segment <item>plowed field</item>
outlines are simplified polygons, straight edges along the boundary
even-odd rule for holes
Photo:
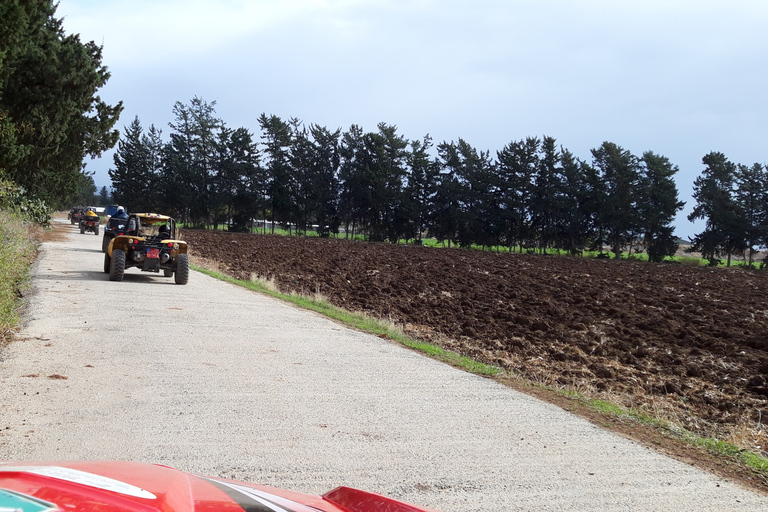
[[[184,234],[194,257],[218,261],[221,271],[240,279],[259,277],[273,279],[281,290],[323,295],[335,305],[392,320],[414,336],[511,371],[538,382],[575,389],[593,397],[606,397],[629,406],[649,409],[701,434],[718,436],[761,451],[767,447],[761,420],[768,417],[768,272],[621,261],[501,253],[316,239],[187,230]]]

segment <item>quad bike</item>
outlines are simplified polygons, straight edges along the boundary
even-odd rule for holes
[[[190,269],[186,242],[177,239],[177,229],[175,220],[168,216],[151,213],[131,214],[125,222],[125,234],[119,234],[110,240],[105,251],[104,272],[109,274],[110,281],[122,281],[126,269],[134,267],[144,272],[161,273],[166,277],[174,277],[176,284],[188,284]]]
[[[127,217],[118,217],[112,216],[107,222],[103,231],[104,231],[102,243],[102,252],[106,253],[110,242],[116,236],[124,235],[126,231]]]
[[[72,225],[78,224],[85,213],[87,209],[86,207],[76,206],[70,212],[68,216],[71,224]]]
[[[80,233],[83,234],[86,232],[94,232],[98,237],[99,231],[100,219],[96,213],[90,210],[88,210],[85,214],[81,216],[79,221]]]

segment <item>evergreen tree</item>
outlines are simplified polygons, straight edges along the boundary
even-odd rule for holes
[[[553,242],[556,236],[556,215],[558,203],[558,196],[562,190],[563,169],[560,165],[561,159],[556,146],[555,138],[545,136],[541,143],[531,195],[531,224],[537,238],[539,250],[542,254]]]
[[[310,226],[317,225],[320,236],[328,236],[332,232],[338,232],[339,221],[338,216],[338,169],[340,164],[339,147],[340,130],[331,133],[327,128],[313,125],[308,128],[295,121],[292,126],[292,135],[290,151],[290,163],[292,174],[291,204],[293,205],[293,216],[298,228],[305,232]]]
[[[532,199],[534,191],[535,177],[539,163],[538,163],[540,142],[538,138],[531,137],[524,140],[511,142],[497,153],[497,168],[500,206],[503,226],[502,233],[510,250],[517,246],[522,253],[524,246],[532,246],[535,238],[532,228]]]
[[[353,125],[342,137],[340,150],[341,162],[339,171],[341,191],[340,209],[346,224],[354,229],[365,231],[369,239],[374,241],[397,240],[401,235],[397,229],[404,185],[407,173],[406,162],[408,142],[397,133],[397,127],[380,123],[378,132],[364,133],[359,126]]]
[[[108,173],[112,181],[114,199],[131,211],[141,211],[145,208],[141,203],[141,198],[146,192],[146,183],[148,179],[146,165],[146,149],[142,140],[144,134],[139,118],[135,117],[129,126],[124,128],[124,133],[117,145],[117,149],[113,156],[113,167],[109,169]]]
[[[73,202],[77,204],[92,206],[98,203],[97,189],[93,177],[83,173],[78,174],[77,192],[73,197]]]
[[[678,171],[678,167],[671,164],[667,158],[648,151],[643,154],[641,176],[639,184],[640,192],[639,210],[645,243],[650,261],[659,262],[668,256],[673,256],[677,250],[678,244],[674,235],[674,227],[672,223],[677,213],[681,210],[685,203],[678,200],[678,192],[673,177]]]
[[[102,186],[102,187],[99,192],[99,204],[103,205],[104,206],[109,205],[111,202],[111,196],[109,191],[106,186]]]
[[[498,197],[495,193],[496,181],[495,171],[487,152],[479,152],[461,138],[457,143],[442,143],[438,149],[443,171],[453,175],[459,188],[459,198],[457,211],[456,240],[461,245],[467,247],[475,243],[485,246],[499,245],[500,226],[496,220],[498,212]]]
[[[166,148],[164,161],[166,182],[165,187],[166,193],[174,197],[175,209],[180,209],[189,220],[200,225],[209,225],[215,221],[215,198],[217,186],[215,165],[218,148],[218,133],[223,127],[223,122],[215,116],[215,102],[209,103],[195,96],[187,106],[179,102],[174,105],[175,122],[168,124],[172,129],[170,136],[171,141]]]
[[[407,210],[412,223],[411,233],[416,240],[420,242],[434,210],[434,199],[439,171],[438,163],[430,157],[429,151],[432,146],[432,138],[428,135],[421,140],[415,140],[410,142],[410,150],[407,156],[407,164],[409,171],[404,193],[407,203]]]
[[[214,166],[216,172],[215,181],[215,194],[213,198],[214,211],[218,212],[217,219],[224,223],[230,224],[230,229],[236,231],[244,231],[248,229],[251,219],[257,215],[260,205],[260,193],[264,186],[260,184],[259,161],[260,153],[251,133],[243,127],[233,130],[222,126],[219,136],[216,159]]]
[[[340,223],[338,197],[339,193],[340,142],[341,130],[338,129],[332,132],[325,127],[311,125],[309,131],[312,137],[314,159],[313,170],[312,219],[317,225],[317,232],[322,237],[327,237],[332,233],[338,233]]]
[[[596,211],[594,206],[595,200],[591,183],[598,180],[590,180],[589,170],[593,170],[583,162],[577,159],[568,150],[562,150],[560,156],[562,167],[562,180],[560,184],[561,189],[557,196],[555,211],[557,230],[558,247],[568,250],[572,254],[579,254],[587,245],[593,234],[593,216]]]
[[[749,253],[747,262],[752,266],[754,255],[758,248],[766,246],[766,238],[768,234],[768,169],[760,164],[756,163],[751,166],[738,164],[736,171],[736,184],[735,199],[743,215],[745,234],[745,245]]]
[[[406,160],[407,154],[406,150],[408,143],[405,138],[397,133],[397,126],[378,123],[378,133],[369,133],[366,138],[366,148],[371,164],[368,168],[369,195],[371,207],[368,218],[371,228],[369,239],[379,241],[387,239],[396,243],[401,234],[397,230],[397,219],[400,215],[399,210],[402,205],[402,195],[407,174]]]
[[[131,124],[125,128],[123,136],[118,143],[118,147],[113,157],[113,166],[108,172],[112,182],[114,200],[132,211],[144,212],[165,211],[175,206],[167,202],[167,195],[164,190],[163,163],[164,144],[161,139],[161,132],[152,125],[145,135],[139,118],[135,117]]]
[[[605,185],[605,203],[599,214],[600,224],[607,233],[607,237],[616,258],[620,257],[624,246],[633,242],[634,236],[638,231],[640,226],[640,219],[636,201],[639,183],[639,163],[637,158],[628,151],[611,142],[604,142],[600,147],[592,150],[593,163]]]
[[[697,203],[688,218],[690,220],[703,219],[707,222],[704,231],[694,236],[690,250],[700,252],[713,266],[720,262],[719,258],[725,254],[729,267],[732,255],[746,249],[746,232],[742,212],[733,195],[736,176],[736,165],[729,161],[723,153],[711,152],[703,157],[704,171],[694,182],[694,191],[693,196]]]
[[[449,248],[452,243],[458,243],[460,225],[463,217],[462,202],[463,187],[457,172],[454,168],[445,164],[451,158],[445,153],[452,148],[446,143],[441,143],[438,147],[440,171],[436,178],[436,186],[433,204],[433,212],[429,230],[432,235],[441,243],[448,242]]]
[[[51,1],[36,0],[29,2],[10,0],[0,7],[0,84],[0,134],[0,143],[8,146],[0,157],[0,164],[8,176],[32,195],[59,206],[78,192],[83,161],[86,156],[97,157],[116,144],[119,134],[113,127],[122,109],[122,103],[110,107],[95,94],[111,76],[102,64],[102,48],[92,42],[82,43],[77,35],[67,35],[64,31],[62,21],[55,17],[56,5]]]
[[[265,168],[267,180],[267,192],[269,209],[271,217],[273,233],[277,222],[287,224],[291,222],[292,211],[291,196],[293,187],[292,180],[292,170],[290,164],[290,151],[292,140],[292,133],[291,126],[275,115],[269,116],[262,114],[258,120],[262,130],[262,139],[265,146],[264,153],[266,160]]]

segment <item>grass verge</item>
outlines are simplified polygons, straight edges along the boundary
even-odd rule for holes
[[[14,214],[0,210],[0,344],[4,341],[18,324],[22,297],[20,290],[24,283],[28,278],[29,267],[35,256],[37,246],[32,233],[32,226]]]
[[[503,372],[499,368],[472,360],[472,359],[432,344],[418,341],[406,335],[394,325],[362,314],[350,312],[337,307],[321,297],[311,297],[295,294],[285,294],[275,289],[270,283],[256,279],[248,281],[236,279],[215,271],[193,264],[193,269],[220,280],[275,297],[303,308],[317,312],[353,328],[392,340],[407,347],[425,354],[433,358],[478,375],[493,376]]]
[[[768,481],[768,458],[741,448],[731,443],[711,438],[705,438],[684,429],[672,422],[654,417],[646,412],[639,410],[626,408],[612,402],[585,397],[578,393],[547,388],[548,392],[558,394],[574,402],[603,418],[602,424],[610,428],[612,424],[606,424],[604,421],[630,423],[646,427],[670,440],[679,442],[690,447],[703,449],[716,460],[721,461],[725,460],[742,466],[763,481]],[[650,444],[659,444],[657,441]]]

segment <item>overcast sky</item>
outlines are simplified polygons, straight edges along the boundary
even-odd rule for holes
[[[435,142],[465,140],[480,151],[489,150],[492,156],[510,142],[530,136],[551,136],[577,156],[591,162],[590,150],[609,140],[639,156],[647,150],[666,156],[681,169],[676,178],[681,199],[688,203],[676,223],[678,235],[689,237],[703,228],[684,219],[693,207],[692,184],[702,170],[701,157],[712,151],[722,152],[734,163],[768,162],[768,36],[768,2],[761,0],[573,0],[109,0],[61,0],[56,16],[64,18],[64,30],[103,45],[103,61],[113,75],[100,94],[110,105],[122,100],[126,107],[117,126],[122,130],[137,115],[145,128],[154,123],[167,137],[174,102],[188,103],[195,96],[216,104],[217,115],[231,128],[245,127],[259,137],[258,115],[265,113],[345,130],[355,123],[372,132],[380,121],[398,126],[398,133],[411,140],[430,134]],[[111,154],[87,164],[99,188],[110,185]]]

